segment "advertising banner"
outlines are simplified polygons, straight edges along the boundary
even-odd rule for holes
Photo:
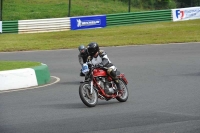
[[[0,21],[0,33],[2,33],[2,21]]]
[[[173,19],[173,21],[178,21],[189,20],[196,19],[200,19],[200,7],[192,7],[190,8],[184,8],[176,9],[172,9]]]
[[[106,16],[104,15],[100,15],[96,16],[88,16],[72,17],[70,18],[71,28],[71,30],[89,29],[92,28],[101,28],[106,27]]]

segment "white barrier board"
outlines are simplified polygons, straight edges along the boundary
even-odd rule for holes
[[[196,19],[200,19],[200,7],[193,7],[189,8],[184,8],[176,9],[172,9],[173,21],[178,21],[189,20]]]

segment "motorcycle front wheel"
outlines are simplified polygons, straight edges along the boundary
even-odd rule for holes
[[[98,94],[96,90],[95,90],[93,86],[93,92],[94,93],[90,94],[90,84],[85,82],[81,84],[80,83],[79,90],[79,95],[82,101],[85,105],[89,107],[93,107],[96,106],[96,105],[98,101]]]
[[[121,95],[115,98],[120,102],[126,102],[128,98],[129,95],[128,88],[124,81],[120,79],[119,81],[122,89],[122,94],[119,94]]]

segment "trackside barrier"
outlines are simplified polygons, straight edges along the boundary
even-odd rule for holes
[[[18,33],[18,21],[3,21],[2,24],[2,33]]]
[[[160,10],[141,12],[122,13],[114,14],[107,14],[104,18],[105,21],[99,21],[97,18],[90,20],[90,16],[80,16],[68,18],[58,18],[46,19],[24,20],[19,20],[19,24],[18,25],[18,21],[2,21],[2,33],[27,33],[48,32],[54,31],[73,30],[82,29],[95,28],[91,26],[97,25],[96,29],[101,23],[106,21],[106,24],[102,24],[104,25],[98,27],[101,27],[119,25],[127,24],[146,23],[150,22],[169,21],[176,21],[194,19],[199,19],[200,17],[200,7],[193,7],[189,8],[175,9],[164,10]]]
[[[0,21],[0,33],[2,33],[2,21]]]
[[[19,27],[18,28],[18,32],[19,34],[26,33],[33,33],[46,32],[59,31],[63,31],[70,30],[70,18],[66,17],[67,18],[60,18],[44,19],[27,20],[19,20],[18,23]]]
[[[158,10],[154,11],[138,12],[125,13],[113,14],[108,14],[107,17],[107,26],[119,25],[128,24],[144,23],[151,22],[168,21],[172,21],[171,12],[170,8],[169,10]]]

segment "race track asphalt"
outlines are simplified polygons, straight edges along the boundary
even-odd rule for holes
[[[82,102],[79,97],[78,91],[79,83],[83,78],[79,76],[80,66],[78,62],[78,49],[63,50],[41,51],[24,52],[0,53],[0,60],[21,60],[36,61],[44,63],[48,65],[51,75],[60,78],[60,82],[46,87],[12,92],[0,93],[0,133],[81,133],[85,132],[90,133],[176,133],[200,133],[200,43],[189,43],[187,44],[148,45],[140,46],[112,47],[103,48],[107,53],[111,61],[117,66],[119,70],[125,74],[129,82],[128,86],[129,90],[129,98],[127,102],[121,103],[114,99],[109,101],[104,101],[100,100],[96,107],[92,108],[86,107]]]

